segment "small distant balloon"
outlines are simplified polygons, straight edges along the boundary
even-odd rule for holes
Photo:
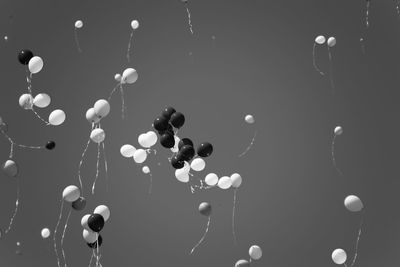
[[[363,204],[359,197],[358,197],[354,195],[350,195],[346,197],[344,201],[344,204],[347,209],[352,212],[358,212],[362,210],[363,208]]]
[[[66,115],[64,111],[59,109],[52,111],[50,115],[49,116],[49,123],[52,125],[56,126],[60,125],[65,121],[66,117]]]
[[[145,150],[141,149],[138,149],[134,152],[133,157],[135,162],[139,164],[143,163],[147,158],[147,152]]]
[[[94,142],[98,144],[104,141],[105,137],[105,133],[103,129],[97,128],[93,130],[92,131],[90,135],[90,139]]]
[[[341,265],[345,263],[347,259],[347,255],[345,251],[342,249],[338,248],[333,251],[331,256],[334,263],[338,265]]]
[[[28,67],[29,71],[33,74],[35,74],[41,71],[43,67],[44,64],[42,58],[38,56],[34,56],[29,60]]]
[[[343,128],[341,126],[336,126],[338,127],[335,127],[334,132],[335,136],[336,134],[337,136],[342,134],[343,132]]]
[[[40,108],[44,108],[50,105],[51,101],[51,99],[49,95],[44,93],[39,93],[41,94],[36,95],[34,99],[33,100],[33,105]]]
[[[254,117],[251,115],[246,115],[245,117],[245,121],[249,124],[253,124],[255,121]]]
[[[138,78],[138,74],[136,70],[132,68],[129,68],[125,69],[122,75],[122,81],[126,82],[124,83],[132,84],[136,82]]]
[[[27,49],[23,49],[25,50],[21,50],[18,55],[18,60],[21,64],[26,65],[27,65],[34,56],[33,52]]]
[[[99,101],[98,99],[94,105],[94,110],[97,116],[101,118],[103,118],[107,116],[109,114],[110,110],[110,105],[108,101],[103,99],[100,99]]]
[[[214,186],[218,184],[218,176],[214,173],[209,173],[205,178],[205,183],[210,186]]]
[[[9,177],[16,177],[18,174],[18,166],[15,161],[14,161],[10,159],[3,164],[3,170],[5,174]]]
[[[256,245],[254,245],[250,247],[249,251],[249,255],[252,260],[257,260],[261,259],[262,255],[262,251],[260,247]]]
[[[200,214],[201,214],[208,217],[211,215],[212,209],[212,208],[210,204],[206,202],[202,202],[199,206],[199,210]]]
[[[8,41],[8,36],[4,36],[4,40],[7,41]]]
[[[53,141],[48,141],[45,146],[45,148],[49,150],[53,150],[56,146],[56,143]]]
[[[193,170],[198,172],[204,170],[204,169],[206,165],[205,161],[201,158],[198,158],[194,159],[191,163],[191,169],[193,169]]]
[[[315,38],[315,43],[319,44],[320,45],[324,44],[326,42],[326,38],[322,35],[318,36]]]
[[[41,235],[43,239],[47,239],[50,235],[50,230],[47,228],[45,228],[41,230]]]
[[[150,168],[147,166],[143,166],[142,171],[143,173],[148,174],[150,173]]]
[[[235,173],[230,176],[230,177],[233,189],[234,188],[239,188],[242,183],[242,178],[240,174],[236,173]]]
[[[95,108],[89,108],[87,111],[85,116],[89,123],[97,123],[99,122],[101,118],[98,116],[97,115],[94,109]]]
[[[329,37],[327,41],[328,46],[332,48],[333,47],[336,45],[336,41],[335,37]]]
[[[75,28],[82,28],[83,26],[83,21],[81,20],[77,20],[75,23]]]
[[[134,30],[138,29],[139,25],[139,22],[136,20],[132,20],[131,22],[131,26],[133,30]]]
[[[251,266],[249,262],[250,261],[244,260],[246,259],[242,259],[240,260],[235,263],[235,267],[249,267]]]
[[[122,78],[121,74],[117,73],[118,74],[115,74],[114,78],[117,82],[121,82]]]

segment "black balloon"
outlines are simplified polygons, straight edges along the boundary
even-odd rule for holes
[[[179,112],[176,112],[171,115],[170,122],[172,125],[174,127],[178,129],[182,127],[183,126],[185,122],[185,118],[183,114]]]
[[[162,112],[162,116],[168,119],[169,120],[171,118],[172,114],[173,114],[177,111],[172,107],[169,107],[165,108]]]
[[[101,235],[99,235],[97,239],[98,240],[93,243],[87,243],[88,246],[93,249],[97,249],[97,242],[100,248],[101,247],[103,240]]]
[[[105,222],[103,216],[99,214],[92,214],[88,219],[88,226],[92,231],[97,233],[101,231],[103,229]]]
[[[52,150],[56,147],[56,143],[53,141],[48,141],[45,146],[47,148],[45,149]]]
[[[184,145],[188,145],[193,147],[194,145],[192,141],[188,138],[184,138],[180,140],[178,146],[179,151]]]
[[[210,143],[206,142],[204,142],[199,145],[197,149],[197,155],[201,157],[207,157],[211,155],[213,151],[213,147]]]
[[[34,55],[33,55],[32,51],[26,49],[21,51],[20,51],[18,55],[18,59],[20,63],[24,65],[28,65],[28,64],[30,60]]]
[[[193,147],[189,145],[184,145],[179,151],[177,155],[177,158],[182,161],[190,161],[194,156],[195,155],[195,151]]]
[[[168,129],[169,121],[170,120],[162,116],[161,116],[159,117],[158,117],[154,120],[153,125],[154,129],[158,131],[164,131]]]
[[[174,133],[173,128],[171,124],[168,124],[167,129],[163,131],[158,131],[159,135],[161,135],[165,133],[170,133],[168,134],[174,135]]]
[[[184,167],[184,161],[179,160],[177,156],[178,155],[176,155],[172,157],[171,162],[172,167],[176,169],[180,169]]]
[[[72,202],[72,208],[75,210],[79,211],[83,210],[86,206],[86,199],[83,197],[79,197],[76,201]]]
[[[166,132],[167,133],[162,134],[160,138],[160,143],[163,147],[168,148],[173,148],[175,144],[175,142],[174,135]]]

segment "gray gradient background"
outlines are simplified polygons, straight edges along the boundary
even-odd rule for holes
[[[57,266],[51,239],[41,240],[40,231],[43,227],[55,228],[61,194],[65,186],[78,183],[77,168],[81,153],[91,129],[83,115],[96,99],[107,97],[115,83],[113,76],[127,67],[134,67],[139,73],[138,83],[126,87],[127,119],[121,121],[119,96],[112,100],[112,112],[102,123],[107,134],[106,145],[109,162],[109,194],[105,189],[104,171],[99,179],[97,195],[89,198],[86,212],[103,203],[111,207],[112,216],[103,231],[102,266],[232,266],[239,258],[247,258],[249,245],[259,244],[265,255],[255,266],[333,266],[330,256],[333,249],[341,247],[352,257],[360,215],[345,211],[343,200],[349,194],[357,194],[365,204],[365,221],[357,266],[395,266],[399,264],[400,181],[399,70],[400,22],[395,11],[395,1],[372,1],[365,57],[361,52],[359,39],[364,30],[365,0],[244,1],[200,0],[189,1],[195,35],[189,35],[185,7],[179,0],[103,1],[0,1],[0,34],[9,36],[9,41],[0,43],[0,63],[1,83],[0,114],[9,123],[9,134],[19,143],[41,145],[51,138],[58,142],[55,151],[17,150],[15,158],[20,165],[21,207],[12,232],[0,240],[0,266]],[[147,195],[149,179],[134,162],[120,157],[119,148],[124,143],[137,144],[137,135],[150,129],[152,121],[167,104],[186,114],[187,121],[180,135],[192,137],[196,142],[209,141],[215,145],[215,153],[207,161],[207,168],[198,178],[209,172],[228,175],[239,171],[245,180],[238,193],[237,230],[239,244],[234,247],[231,231],[232,190],[210,190],[192,195],[186,185],[177,182],[166,159],[167,152],[157,144],[160,155],[147,161],[154,175],[153,194]],[[45,127],[33,115],[18,106],[18,97],[26,91],[25,68],[17,62],[16,55],[22,48],[29,48],[44,59],[44,69],[33,78],[33,92],[48,92],[52,98],[52,106],[39,112],[46,117],[54,107],[67,111],[67,121],[61,127]],[[328,80],[314,71],[311,59],[313,39],[319,34],[336,37],[338,42],[333,51],[336,94],[332,94]],[[80,219],[85,212],[74,212],[64,241],[69,266],[87,266],[91,253],[81,237]],[[3,175],[0,184],[0,225],[4,230],[14,206],[16,182]],[[204,244],[190,257],[189,251],[202,235],[207,221],[197,212],[200,201],[209,201],[214,209],[210,232]],[[336,148],[337,161],[345,175],[340,178],[332,168],[330,150],[333,127],[342,124],[345,133],[338,138]],[[96,147],[91,145],[83,171],[86,190],[90,186],[95,174]],[[132,18],[140,20],[140,29],[135,33],[131,65],[127,64],[125,56]],[[78,53],[73,40],[73,26],[76,19],[84,20],[84,28],[78,32],[83,53]],[[318,61],[323,70],[329,70],[326,46],[317,49]],[[246,157],[238,158],[251,139],[255,129],[259,131],[255,145]],[[1,161],[7,160],[9,145],[5,139],[0,139]],[[247,125],[242,118],[249,113],[255,115],[256,125]],[[22,243],[23,255],[15,255],[17,241]]]

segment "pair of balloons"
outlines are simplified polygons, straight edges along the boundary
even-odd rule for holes
[[[167,107],[162,111],[161,116],[158,117],[154,120],[153,125],[154,129],[157,130],[160,135],[167,132],[171,134],[172,127],[179,129],[184,125],[185,121],[185,117],[182,113],[178,112],[172,107]],[[172,134],[173,136],[173,132],[172,130]],[[167,147],[170,148],[172,147]]]
[[[205,183],[209,186],[217,186],[222,189],[228,189],[232,187],[236,189],[240,187],[242,183],[242,178],[240,174],[236,173],[235,173],[230,176],[224,176],[220,178],[219,178],[217,174],[213,173],[209,173],[205,178]]]
[[[122,75],[118,73],[116,75],[115,73],[114,79],[122,84],[132,84],[136,82],[138,78],[138,74],[136,70],[132,68],[128,68],[123,71]]]
[[[79,211],[83,210],[86,206],[86,200],[83,196],[82,198],[80,190],[77,186],[73,185],[69,185],[71,186],[68,186],[63,190],[62,197],[64,201],[71,203],[72,208],[75,210]]]
[[[182,167],[175,170],[175,177],[176,177],[178,181],[185,183],[189,182],[190,174],[190,170],[194,171],[199,172],[205,169],[206,165],[205,161],[201,158],[196,158],[190,163],[186,161],[182,162],[183,166]],[[174,161],[175,155],[171,161],[172,162]]]
[[[44,93],[40,93],[33,98],[31,94],[22,94],[19,99],[19,103],[20,107],[26,110],[32,109],[33,106],[35,106],[39,108],[45,108],[50,105],[51,101],[51,99],[49,95]]]
[[[28,65],[28,67],[29,71],[33,74],[35,74],[41,71],[43,67],[44,63],[41,57],[37,56],[34,56],[33,52],[30,50],[26,49],[19,51],[18,58],[19,62],[24,65]]]
[[[93,214],[87,214],[83,216],[81,220],[81,224],[83,228],[83,237],[87,244],[91,248],[97,248],[97,244],[100,247],[102,243],[102,237],[98,234],[103,228],[105,224],[110,217],[110,209],[105,205],[99,205],[94,210]]]
[[[262,255],[262,251],[260,247],[257,245],[252,245],[249,249],[249,255],[251,260],[257,260],[261,259]],[[244,259],[240,259],[242,260],[237,261],[235,265],[235,267],[250,267],[251,265],[249,261]]]
[[[88,109],[85,116],[88,122],[94,124],[98,123],[101,119],[106,117],[110,112],[110,105],[108,101],[104,99],[100,99],[96,101],[93,107]]]
[[[157,143],[158,138],[156,133],[152,131],[148,131],[147,133],[140,134],[138,137],[138,142],[141,146],[145,148],[149,148],[153,146]]]
[[[126,158],[133,158],[135,162],[136,163],[140,164],[146,161],[147,157],[147,151],[143,149],[137,149],[133,146],[129,144],[124,144],[126,145],[121,146],[120,151],[121,155]]]
[[[336,38],[334,37],[329,37],[326,41],[326,38],[322,35],[315,37],[315,43],[316,43],[320,45],[325,44],[323,43],[327,42],[328,47],[332,48],[333,47],[336,45]]]

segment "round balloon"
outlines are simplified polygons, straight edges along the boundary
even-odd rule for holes
[[[159,117],[158,117],[154,120],[153,125],[154,129],[158,131],[163,131],[167,130],[168,126],[168,119],[162,116],[161,116]]]
[[[174,135],[173,135],[169,133],[165,133],[161,135],[160,140],[160,144],[164,147],[169,149],[174,147],[175,143]]]
[[[248,263],[250,262],[244,259],[240,259],[242,260],[237,261],[235,265],[235,267],[251,267],[250,263]]]
[[[110,110],[110,105],[108,101],[103,99],[100,99],[99,101],[98,99],[94,105],[94,110],[97,116],[101,118],[103,118],[107,116],[109,114]]]
[[[354,195],[350,195],[346,197],[344,201],[344,204],[347,209],[352,212],[358,212],[362,210],[363,208],[363,204],[359,197],[358,197]]]
[[[207,157],[211,155],[213,151],[213,147],[210,143],[206,142],[202,143],[201,143],[197,149],[197,155],[201,157]]]
[[[224,176],[220,178],[218,182],[218,187],[222,189],[228,189],[232,186],[232,182],[230,178],[231,177],[225,176]]]
[[[185,122],[185,118],[183,114],[179,112],[176,112],[171,115],[170,122],[172,126],[178,129],[182,127],[183,126]]]
[[[138,137],[138,142],[142,147],[147,148],[149,147],[149,145],[147,141],[147,136],[144,132],[142,135],[141,133]]]
[[[147,158],[147,152],[145,150],[141,149],[137,149],[134,153],[133,157],[135,162],[139,164],[143,163]]]
[[[87,119],[89,123],[97,123],[99,122],[101,118],[98,116],[97,115],[94,109],[95,108],[89,108],[86,113],[86,119]]]
[[[67,186],[63,191],[62,195],[63,199],[67,202],[71,202],[71,203],[79,199],[80,195],[80,190],[77,186],[73,185],[69,185],[71,186]]]
[[[49,150],[53,150],[56,146],[56,143],[53,141],[48,141],[45,146],[45,148]]]
[[[180,169],[184,167],[184,161],[179,160],[177,156],[178,155],[174,155],[171,159],[171,163],[172,167],[176,169]]]
[[[200,214],[201,214],[208,217],[211,215],[212,209],[211,205],[210,204],[206,202],[202,202],[199,206],[199,209],[198,207]]]
[[[81,210],[85,209],[86,205],[86,199],[83,197],[79,197],[78,199],[73,202],[72,203],[72,208],[77,211],[81,211]]]
[[[91,230],[92,231],[97,233],[101,231],[103,229],[105,222],[105,221],[102,215],[98,214],[94,214],[90,215],[87,222],[88,224],[88,226]]]
[[[83,26],[83,22],[81,20],[77,20],[75,23],[75,28],[82,28]]]
[[[118,74],[115,74],[114,78],[117,82],[121,82],[122,78],[121,74],[117,73]]]
[[[143,166],[142,168],[142,172],[145,174],[149,174],[150,172],[150,168],[147,166]]]
[[[262,251],[260,247],[256,245],[254,245],[250,247],[249,251],[249,255],[252,260],[259,260],[262,256]]]
[[[184,146],[187,145],[193,147],[194,147],[194,144],[191,139],[187,138],[183,138],[182,141],[181,139],[178,146],[179,150]]]
[[[90,214],[87,214],[83,216],[81,220],[81,226],[85,229],[89,231],[91,231],[88,225],[88,220],[90,216]]]
[[[41,94],[36,95],[34,99],[33,100],[33,105],[40,108],[44,108],[50,105],[51,101],[51,99],[49,95],[44,93],[39,93]]]
[[[335,126],[334,133],[336,135],[341,135],[343,132],[343,128],[341,126],[337,126],[336,128]]]
[[[168,120],[169,121],[172,115],[173,114],[177,111],[172,107],[166,107],[162,112],[162,116]]]
[[[94,142],[98,144],[104,141],[105,137],[105,133],[103,129],[99,128],[94,128],[96,129],[93,129],[90,135],[90,139]]]
[[[33,105],[33,97],[29,94],[22,94],[19,99],[19,103],[20,107],[26,110],[32,109]]]
[[[65,121],[66,117],[66,116],[65,112],[59,109],[52,111],[50,115],[49,116],[49,123],[52,125],[56,126],[60,125]]]
[[[205,161],[201,158],[198,158],[194,159],[191,163],[191,169],[193,169],[193,170],[198,172],[204,170],[204,169],[206,165]]]
[[[328,46],[330,47],[334,47],[336,45],[336,41],[335,37],[329,37],[327,41]]]
[[[324,36],[320,35],[321,36],[317,36],[315,39],[315,42],[320,45],[324,44],[326,40],[326,38]]]
[[[179,151],[177,155],[177,158],[182,161],[190,161],[195,155],[195,151],[193,147],[189,145],[184,145]]]
[[[98,214],[102,216],[105,222],[107,222],[110,216],[110,210],[107,206],[103,205],[100,205],[96,207],[94,211],[94,214]]]
[[[18,174],[18,166],[15,161],[14,161],[10,159],[3,164],[3,170],[6,175],[10,177],[16,177]]]
[[[156,133],[153,131],[149,131],[145,134],[147,135],[146,139],[147,137],[147,142],[149,146],[150,147],[154,146],[157,142],[158,138]]]
[[[239,188],[242,183],[242,178],[239,173],[235,173],[230,176],[230,177],[233,189],[234,188]]]
[[[134,30],[138,29],[139,25],[139,22],[136,20],[132,20],[131,22],[131,26],[133,30]]]
[[[189,182],[189,173],[185,167],[183,167],[183,168],[175,170],[175,177],[176,177],[178,181],[185,183]]]
[[[340,265],[344,264],[345,263],[347,259],[347,255],[345,251],[342,249],[338,248],[333,251],[331,256],[334,263]]]
[[[41,235],[43,239],[47,239],[50,235],[50,230],[47,228],[43,228],[41,231]]]
[[[44,64],[42,58],[41,58],[38,56],[34,56],[29,60],[28,67],[29,71],[33,74],[35,74],[41,71],[43,67]]]
[[[136,70],[132,68],[128,68],[123,72],[122,77],[122,79],[125,83],[132,84],[136,82],[138,78],[138,75]]]
[[[245,118],[246,123],[251,124],[253,124],[255,121],[254,117],[251,115],[246,115]]]
[[[88,243],[93,243],[97,240],[97,236],[98,236],[95,232],[89,231],[85,229],[83,231],[83,236],[84,240]]]
[[[218,184],[218,176],[214,173],[210,173],[206,175],[205,179],[205,183],[210,186],[214,186]]]
[[[31,51],[27,49],[20,51],[18,55],[18,60],[21,64],[25,65],[29,65],[28,64],[31,58],[33,58],[34,55],[33,55],[32,51]]]
[[[126,158],[129,158],[134,156],[134,152],[136,151],[135,147],[129,144],[126,144],[122,146],[120,150],[121,155]]]

